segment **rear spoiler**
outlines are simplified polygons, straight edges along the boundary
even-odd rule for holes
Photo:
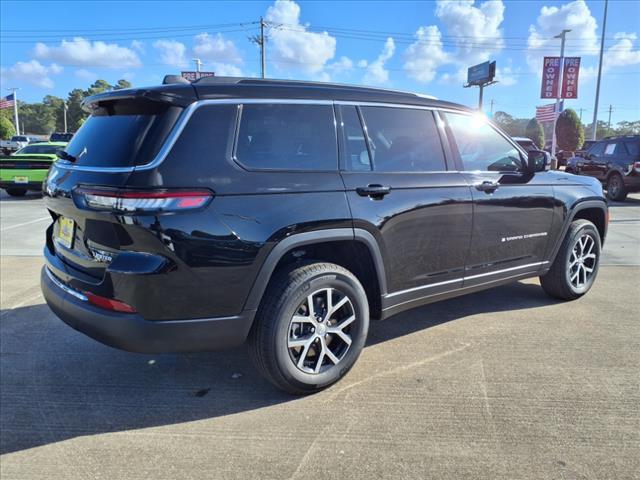
[[[160,87],[155,87],[132,89],[123,89],[106,92],[90,96],[83,100],[82,105],[83,110],[90,113],[101,104],[104,103],[129,99],[134,100],[145,100],[164,103],[174,106],[185,107],[197,100],[197,96],[194,88],[189,84],[177,84],[173,85],[167,85]]]

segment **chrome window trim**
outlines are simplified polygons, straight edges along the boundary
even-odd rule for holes
[[[542,262],[537,262],[509,268],[469,276],[465,276],[450,280],[415,287],[387,294],[385,298],[391,298],[395,296],[417,291],[425,289],[432,288],[462,281],[470,280],[504,273],[528,268],[539,267],[549,263],[547,260]]]

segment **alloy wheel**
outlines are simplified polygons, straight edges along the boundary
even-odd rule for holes
[[[568,272],[570,281],[573,287],[577,289],[581,289],[585,287],[591,279],[594,274],[597,263],[597,256],[595,252],[595,239],[590,235],[585,233],[575,243],[571,252],[569,260]]]
[[[336,365],[345,357],[353,341],[351,333],[355,325],[356,315],[353,305],[348,296],[334,288],[324,288],[309,295],[301,302],[291,320],[288,331],[287,345],[290,357],[296,367],[306,373],[316,374],[324,372]]]

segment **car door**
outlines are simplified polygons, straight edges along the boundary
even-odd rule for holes
[[[441,141],[441,125],[437,122],[433,112],[428,109],[365,105],[367,106],[340,105],[338,109],[341,129],[340,147],[342,164],[341,169],[354,222],[354,227],[368,231],[377,239],[385,264],[388,295],[383,298],[383,309],[461,287],[465,258],[471,236],[472,200],[469,187],[460,173],[447,168],[448,146]]]
[[[554,203],[553,191],[547,172],[532,174],[524,169],[524,155],[507,137],[496,129],[482,115],[444,112],[450,143],[460,170],[470,186],[474,205],[472,238],[465,265],[465,287],[539,270],[543,263],[552,222]]]

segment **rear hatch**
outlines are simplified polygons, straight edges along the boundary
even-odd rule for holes
[[[64,274],[65,279],[70,275],[86,282],[98,283],[102,279],[106,267],[115,259],[122,248],[133,243],[124,218],[112,212],[83,208],[83,200],[79,192],[94,188],[116,191],[124,187],[134,168],[147,165],[155,159],[170,134],[185,106],[195,100],[192,86],[176,86],[177,88],[165,87],[161,90],[128,90],[90,97],[84,104],[91,114],[70,142],[59,160],[51,168],[43,189],[45,203],[54,221],[47,231],[47,248]]]

